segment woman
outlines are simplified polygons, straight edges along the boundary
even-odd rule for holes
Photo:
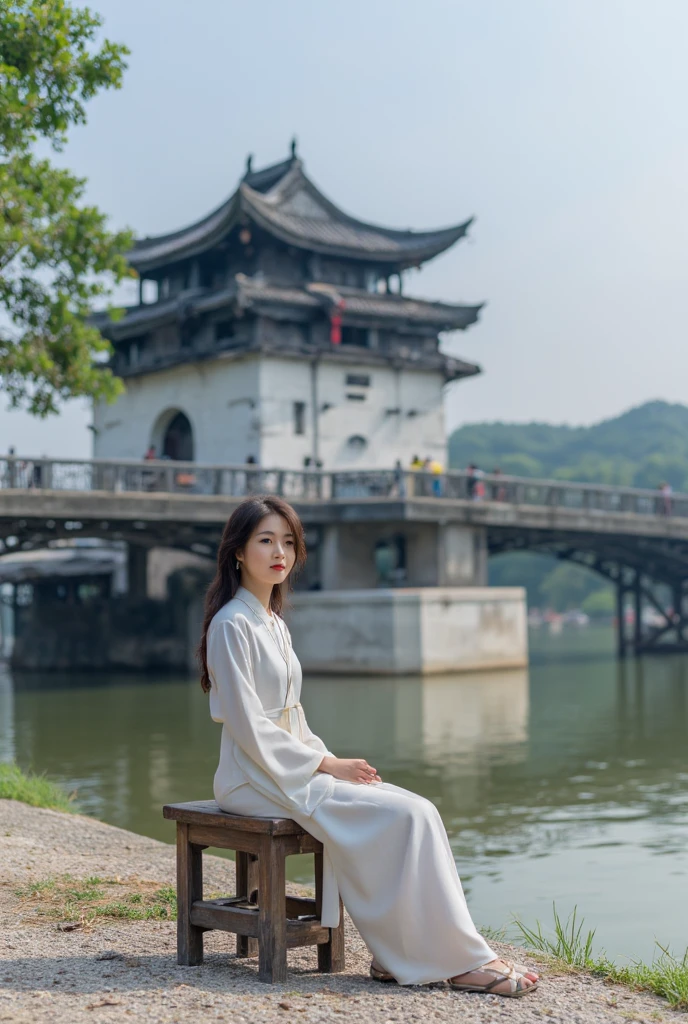
[[[248,497],[234,511],[225,528],[219,549],[217,574],[207,593],[202,638],[199,649],[203,689],[209,693],[211,717],[223,724],[220,760],[214,781],[215,800],[224,811],[248,816],[291,817],[324,845],[322,924],[331,928],[339,924],[339,894],[373,955],[371,974],[375,979],[409,985],[447,980],[454,988],[513,996],[523,995],[535,987],[538,975],[496,957],[471,920],[443,824],[436,808],[428,800],[384,781],[364,759],[340,759],[309,728],[299,701],[302,676],[282,614],[283,585],[305,562],[304,530],[294,509],[280,498],[265,495]]]

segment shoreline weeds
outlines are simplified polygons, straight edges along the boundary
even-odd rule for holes
[[[346,919],[347,972],[333,975],[317,974],[315,948],[297,949],[289,952],[289,975],[285,985],[264,985],[257,980],[257,960],[233,958],[233,937],[215,932],[205,934],[206,960],[200,968],[179,967],[176,962],[176,921],[102,918],[70,932],[59,931],[55,919],[36,915],[35,901],[24,903],[15,893],[28,883],[69,874],[80,880],[95,876],[173,884],[175,879],[175,846],[145,837],[76,813],[35,807],[0,798],[0,1021],[77,1024],[127,1019],[164,1024],[210,1021],[265,1024],[297,1017],[305,1021],[337,1021],[344,1015],[354,1021],[412,1023],[430,1016],[439,1021],[484,1022],[508,1019],[516,1024],[546,1020],[568,1024],[680,1021],[665,1000],[648,992],[638,992],[585,971],[554,966],[527,951],[502,942],[490,942],[498,953],[540,967],[542,975],[538,990],[520,999],[454,992],[444,986],[404,987],[377,984],[368,978],[370,955],[350,920]],[[204,854],[206,891],[234,892],[234,863],[224,858]],[[290,892],[301,893],[304,887],[288,885]]]

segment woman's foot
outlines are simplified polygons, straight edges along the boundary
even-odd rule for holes
[[[502,962],[515,969],[516,972],[524,975],[534,982],[540,979],[538,972],[533,969],[506,959],[505,958]]]
[[[480,968],[448,979],[449,985],[460,990],[489,992],[493,994],[514,997],[523,995],[531,989],[536,988],[539,978],[536,972],[527,970],[507,960],[497,959],[487,963]]]
[[[493,967],[501,964],[513,969],[517,974],[523,976],[533,983],[539,981],[539,975],[534,971],[522,965],[520,965],[508,960],[496,960],[490,962],[487,966]],[[388,972],[373,958],[370,968],[370,975],[375,980],[383,982],[393,982],[396,980],[392,974]],[[468,977],[468,975],[461,975],[456,977],[452,980],[456,981],[460,978]],[[474,975],[481,972],[472,971],[469,975]]]
[[[381,967],[375,959],[373,959],[370,968],[370,974],[373,979],[382,982],[395,982],[396,980],[394,976]]]

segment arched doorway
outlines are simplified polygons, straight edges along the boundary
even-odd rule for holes
[[[166,458],[183,461],[193,461],[195,456],[193,430],[191,423],[187,415],[177,408],[168,408],[157,417],[151,433],[151,444],[155,449],[156,458]]]
[[[182,412],[177,412],[170,421],[163,435],[162,446],[162,455],[171,459],[182,461],[193,461],[194,457],[193,431],[188,417]]]

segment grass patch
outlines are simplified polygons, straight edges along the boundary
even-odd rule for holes
[[[583,931],[583,920],[578,921],[576,907],[565,923],[561,920],[553,904],[554,927],[553,934],[545,934],[539,921],[534,928],[530,928],[515,917],[514,922],[525,945],[539,952],[555,963],[589,971],[638,990],[650,991],[666,999],[674,1009],[688,1011],[688,948],[680,960],[661,944],[656,943],[661,952],[649,965],[634,959],[629,965],[621,966],[609,960],[605,952],[594,956],[592,949],[595,930]]]
[[[541,952],[553,959],[573,967],[593,970],[597,962],[592,953],[592,946],[595,930],[588,931],[586,935],[582,934],[583,920],[577,923],[577,907],[564,925],[561,920],[553,904],[554,924],[554,935],[550,937],[543,932],[542,926],[538,920],[534,929],[529,928],[518,919],[514,922],[520,933],[523,940],[528,947]]]
[[[508,940],[506,936],[507,928],[504,926],[497,928],[489,926],[481,926],[478,930],[482,937],[488,942],[507,942]]]
[[[37,774],[32,772],[24,773],[15,763],[0,763],[0,798],[17,800],[36,807],[48,808],[64,811],[75,811],[75,793],[68,795],[60,786],[46,778],[45,774]]]
[[[177,918],[176,892],[173,886],[133,878],[123,879],[117,877],[108,879],[95,876],[84,879],[76,879],[71,874],[29,883],[14,892],[28,910],[33,908],[38,916],[76,922],[83,926],[93,923],[97,918],[109,918],[139,920],[169,920]]]
[[[672,1007],[678,1010],[688,1011],[688,948],[680,960],[659,943],[655,943],[661,952],[660,957],[655,957],[651,965],[647,965],[639,961],[635,961],[630,965],[621,967],[610,962],[606,962],[604,973],[615,981],[637,988],[651,991],[668,1000]]]

